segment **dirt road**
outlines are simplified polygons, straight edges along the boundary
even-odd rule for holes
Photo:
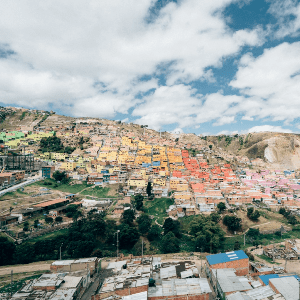
[[[13,273],[18,273],[31,272],[45,270],[50,270],[50,267],[51,263],[44,262],[42,263],[33,263],[24,265],[7,267],[0,267],[0,276],[6,275],[11,273],[11,270],[13,270]]]

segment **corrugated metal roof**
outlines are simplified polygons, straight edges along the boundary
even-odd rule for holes
[[[273,274],[269,274],[267,275],[260,275],[259,277],[263,282],[266,286],[267,285],[269,284],[269,280],[272,279],[276,278],[289,277],[294,277],[300,281],[300,278],[296,275],[285,275]]]
[[[243,293],[237,292],[232,294],[231,294],[226,297],[227,300],[253,300],[253,299]]]
[[[158,285],[155,287],[148,287],[148,297],[162,297],[178,295],[193,295],[206,293],[210,293],[212,292],[210,288],[209,284],[206,278],[190,278],[186,279],[180,279],[162,280],[162,286]]]
[[[240,291],[251,290],[252,288],[247,279],[243,277],[237,276],[236,275],[234,271],[236,270],[232,269],[213,269],[214,277],[217,277],[218,283],[224,293],[229,292]]]
[[[271,296],[275,295],[275,293],[270,286],[262,286],[258,288],[256,288],[254,289],[246,292],[246,296],[247,295],[252,298],[250,299],[257,300],[261,300]]]
[[[278,291],[279,292],[280,292],[285,299],[292,300],[299,300],[299,283],[297,279],[293,277],[283,277],[281,278],[276,278],[270,279],[270,281]]]
[[[216,264],[223,263],[235,260],[247,259],[248,257],[243,250],[237,250],[239,251],[235,251],[217,254],[211,255],[209,255],[206,257],[209,264],[212,265]]]
[[[193,276],[193,272],[190,268],[190,270],[187,270],[180,273],[181,274],[181,278],[193,277],[191,276]]]
[[[161,268],[160,271],[160,277],[163,279],[167,278],[176,277],[176,269],[174,265],[166,268]]]

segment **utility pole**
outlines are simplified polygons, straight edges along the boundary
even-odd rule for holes
[[[201,248],[200,257],[201,266],[200,273],[200,278],[202,274],[202,257],[201,257],[203,250],[203,248]]]
[[[60,247],[60,260],[62,260],[61,253],[61,248],[63,244],[63,242]]]
[[[118,262],[119,252],[119,243],[118,234],[120,231],[121,230],[117,230],[117,260]]]
[[[142,261],[141,261],[143,264],[143,237],[142,240]]]
[[[13,290],[13,270],[11,270],[11,298],[12,296],[13,292],[12,288]]]
[[[246,231],[244,234],[244,247],[245,245],[245,239]]]
[[[285,262],[285,271],[287,274],[287,255],[286,253]]]
[[[272,258],[274,263],[274,245],[275,247],[274,243],[274,239],[273,242],[273,251],[272,251],[273,253]]]

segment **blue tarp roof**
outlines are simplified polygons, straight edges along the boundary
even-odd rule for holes
[[[289,277],[295,277],[299,282],[300,280],[300,278],[296,275],[282,275],[274,274],[270,274],[268,275],[260,275],[259,277],[263,282],[266,286],[267,285],[269,284],[269,280],[274,278]]]
[[[209,264],[211,265],[228,262],[235,260],[239,260],[248,258],[248,257],[243,250],[239,250],[235,251],[223,253],[218,254],[210,255],[206,257]]]

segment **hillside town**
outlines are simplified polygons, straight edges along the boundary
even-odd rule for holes
[[[8,201],[13,205],[1,208],[0,217],[1,232],[18,244],[68,229],[76,230],[80,220],[98,215],[122,225],[126,211],[134,211],[134,217],[143,217],[143,210],[137,207],[137,200],[140,196],[145,205],[164,204],[162,213],[154,206],[149,216],[153,223],[166,232],[166,220],[176,221],[199,216],[216,216],[225,211],[228,216],[252,209],[251,214],[259,209],[279,215],[288,212],[285,222],[281,220],[276,228],[265,232],[254,225],[243,231],[243,227],[228,230],[229,237],[242,236],[246,245],[246,234],[251,232],[247,238],[254,246],[244,252],[239,242],[228,246],[228,252],[213,254],[219,252],[210,239],[210,249],[199,244],[188,258],[183,259],[175,254],[167,259],[154,255],[156,246],[147,246],[154,251],[151,255],[144,253],[143,243],[147,236],[142,237],[141,255],[119,252],[118,230],[112,233],[112,248],[117,250],[116,258],[114,252],[90,252],[92,257],[81,258],[68,253],[68,260],[61,260],[62,243],[52,246],[60,251],[60,260],[53,262],[47,272],[33,279],[28,280],[15,292],[0,293],[0,299],[63,299],[124,300],[141,299],[146,300],[191,298],[196,299],[299,299],[299,272],[291,264],[300,258],[300,241],[295,237],[276,244],[270,242],[259,246],[254,234],[283,234],[292,230],[291,225],[296,225],[300,206],[300,187],[298,170],[263,168],[259,165],[259,159],[250,159],[245,156],[235,156],[201,137],[157,132],[136,124],[124,124],[119,121],[92,119],[74,119],[54,125],[49,121],[53,115],[49,115],[41,124],[21,126],[13,131],[4,130],[0,133],[1,145],[0,163],[3,167],[0,176],[0,193],[3,205]],[[82,187],[79,192],[70,193],[68,189],[55,190],[62,186],[73,188]],[[55,151],[47,141],[59,141],[59,150]],[[252,258],[263,257],[265,261]],[[57,176],[63,176],[60,183]],[[26,200],[21,200],[22,192]],[[100,253],[99,258],[92,255]],[[104,253],[109,254],[107,260]]]
[[[68,177],[75,182],[85,182],[90,186],[107,187],[117,184],[120,200],[111,213],[114,218],[119,217],[130,202],[130,197],[140,194],[147,197],[147,186],[151,184],[151,193],[153,198],[170,197],[175,201],[166,211],[170,217],[177,218],[216,211],[218,203],[223,202],[230,208],[247,205],[258,202],[268,208],[277,211],[282,207],[297,213],[300,206],[300,186],[297,171],[293,170],[260,169],[246,157],[239,157],[235,159],[221,149],[217,149],[214,145],[202,143],[200,138],[194,142],[181,141],[177,134],[167,138],[148,129],[137,125],[131,125],[141,130],[130,131],[122,128],[118,122],[105,120],[105,125],[96,119],[79,119],[74,121],[72,126],[68,123],[58,125],[54,128],[45,126],[35,126],[28,128],[21,126],[19,130],[1,133],[3,152],[18,149],[26,156],[26,166],[30,165],[28,159],[33,159],[31,171],[40,171],[43,178],[51,178],[55,171],[65,171]],[[22,182],[25,178],[25,171],[17,169],[22,167],[22,162],[11,161],[15,156],[7,156],[3,153],[2,159],[3,167],[0,177],[0,184],[2,189]],[[72,153],[38,151],[40,141],[44,138],[55,136],[62,139],[65,145],[74,146]],[[102,210],[103,206],[96,206],[97,202],[85,200],[81,203],[89,207],[93,206],[97,209]],[[81,140],[81,146],[82,150],[76,149],[75,140]],[[5,163],[11,171],[5,170]],[[63,206],[65,201],[57,201]]]

